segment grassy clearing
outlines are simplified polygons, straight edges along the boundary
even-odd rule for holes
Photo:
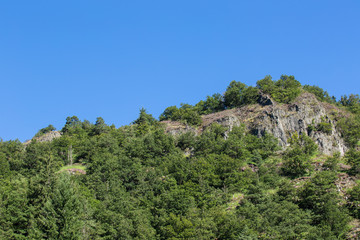
[[[74,164],[72,165],[68,165],[61,167],[59,171],[57,172],[61,172],[64,171],[68,169],[75,169],[84,170],[84,171],[86,170],[86,166],[78,164]]]

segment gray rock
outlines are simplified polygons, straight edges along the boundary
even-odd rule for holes
[[[46,133],[38,137],[36,137],[31,140],[29,140],[24,143],[25,145],[25,146],[29,144],[32,140],[35,140],[39,142],[51,142],[53,139],[61,137],[61,133],[58,131],[53,131]]]
[[[179,134],[188,131],[193,131],[199,134],[213,123],[217,123],[227,127],[231,131],[233,127],[244,123],[252,133],[258,136],[262,136],[267,132],[278,138],[280,146],[284,148],[289,146],[288,141],[293,133],[309,135],[319,147],[319,152],[329,155],[339,151],[342,156],[347,150],[345,143],[336,127],[336,121],[331,118],[333,112],[341,112],[341,110],[332,105],[318,101],[314,95],[306,92],[298,97],[292,104],[281,104],[274,102],[269,96],[264,95],[259,98],[258,104],[249,105],[239,108],[227,110],[220,112],[202,116],[203,123],[200,127],[196,129],[185,126],[180,127],[178,124],[176,128],[167,127],[167,132]],[[332,125],[332,130],[330,134],[318,131],[309,131],[309,126],[315,126],[324,120]]]

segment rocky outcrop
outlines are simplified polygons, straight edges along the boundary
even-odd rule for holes
[[[38,137],[34,137],[34,138],[25,142],[24,144],[27,145],[33,140],[35,140],[39,142],[51,142],[53,139],[61,137],[61,133],[58,131],[52,131],[48,132]]]
[[[244,123],[254,135],[262,136],[266,132],[270,133],[279,139],[279,144],[284,148],[288,145],[288,141],[294,133],[309,135],[319,146],[319,150],[325,154],[332,154],[339,151],[342,156],[346,152],[347,148],[339,132],[336,127],[336,119],[338,115],[346,116],[348,113],[341,110],[330,104],[318,101],[314,95],[310,93],[304,92],[291,104],[279,104],[275,102],[267,95],[262,95],[259,99],[258,104],[249,105],[239,108],[227,110],[220,112],[202,116],[202,125],[196,129],[179,123],[176,124],[176,127],[171,126],[170,121],[167,126],[166,131],[172,134],[177,134],[189,131],[193,131],[197,134],[199,134],[215,122],[227,127],[231,130],[234,126],[238,126]],[[325,124],[329,127],[328,131],[322,131],[315,128],[321,124]]]
[[[168,121],[162,121],[162,122],[165,126],[165,131],[170,134],[175,136],[176,135],[180,135],[187,132],[192,132],[197,133],[197,129],[193,127],[182,123],[177,121],[170,121],[166,120]]]

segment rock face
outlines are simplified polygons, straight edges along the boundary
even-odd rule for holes
[[[254,135],[262,136],[266,132],[270,133],[279,139],[279,144],[285,148],[288,144],[288,140],[295,132],[307,135],[312,138],[319,147],[319,151],[325,154],[332,154],[337,151],[343,156],[347,149],[339,131],[336,129],[336,118],[340,115],[345,116],[349,114],[341,110],[330,104],[318,101],[314,95],[306,92],[298,97],[292,104],[279,104],[275,102],[268,96],[264,95],[259,98],[258,104],[249,105],[239,108],[227,110],[220,112],[202,116],[203,124],[196,129],[177,123],[177,127],[173,128],[171,125],[167,125],[167,132],[175,135],[181,133],[188,131],[193,131],[197,134],[199,134],[215,122],[227,127],[231,130],[233,126],[238,126],[244,123]],[[315,129],[321,123],[331,127],[330,131],[322,131]]]
[[[31,140],[29,140],[24,143],[25,145],[29,144],[32,140],[35,140],[39,142],[49,142],[56,138],[59,138],[61,135],[62,134],[58,131],[53,131],[46,133],[39,137],[34,138]]]
[[[192,132],[196,133],[197,131],[197,129],[191,126],[183,124],[183,123],[175,121],[162,121],[162,122],[165,126],[166,127],[165,131],[170,134],[175,136],[176,135],[180,135],[187,132]]]

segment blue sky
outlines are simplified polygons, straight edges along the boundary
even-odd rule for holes
[[[341,95],[360,92],[360,29],[360,1],[300,0],[270,1],[266,0],[238,1],[187,0],[177,1],[110,1],[77,0],[73,1],[0,1],[0,69],[1,99],[0,136],[3,140],[18,139],[24,141],[31,138],[38,130],[51,124],[60,130],[64,124],[66,117],[76,115],[82,120],[86,119],[93,122],[100,116],[109,124],[114,124],[118,127],[128,124],[138,117],[139,110],[142,106],[157,118],[167,106],[183,103],[193,104],[216,92],[223,93],[232,79],[253,85],[267,74],[277,79],[283,74],[293,75],[303,84],[318,85],[339,99]]]

